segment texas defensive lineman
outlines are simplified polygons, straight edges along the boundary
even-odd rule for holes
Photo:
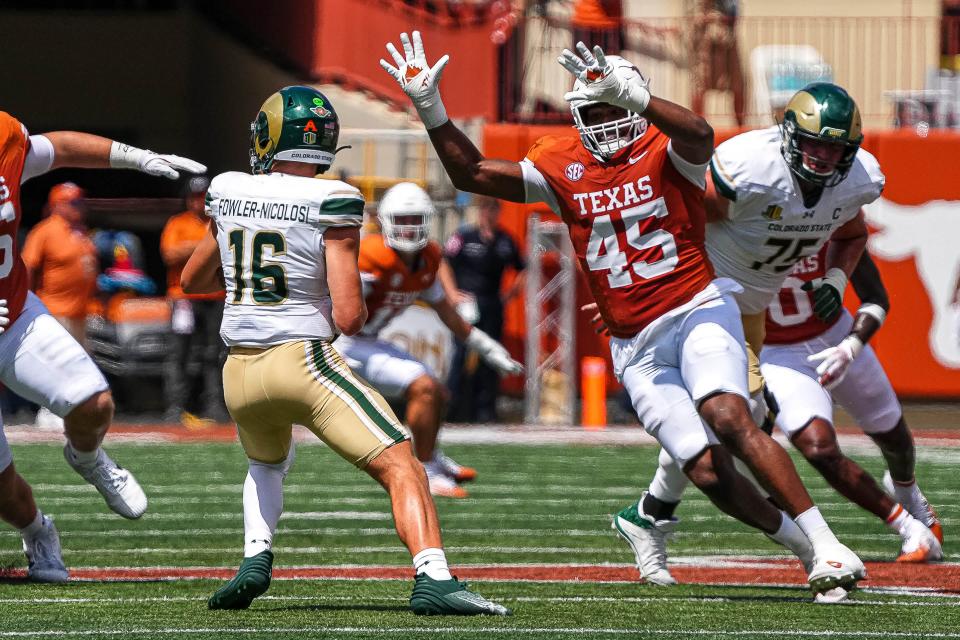
[[[390,321],[418,299],[430,305],[458,340],[462,340],[493,368],[504,374],[522,373],[522,366],[511,358],[505,348],[483,331],[466,323],[447,299],[437,275],[443,257],[439,245],[428,238],[436,208],[428,194],[415,183],[401,182],[388,189],[378,205],[378,217],[382,233],[365,235],[360,244],[359,265],[369,317],[360,334],[338,338],[335,345],[352,369],[389,399],[403,399],[406,403],[406,424],[412,432],[414,451],[426,470],[431,493],[436,496],[463,498],[469,494],[458,484],[476,478],[475,469],[460,465],[435,447],[446,403],[446,388],[421,362],[397,346],[378,338],[378,334]]]
[[[865,252],[849,279],[862,303],[855,317],[845,310],[827,322],[815,316],[812,293],[803,288],[806,283],[824,277],[827,246],[797,264],[767,311],[765,344],[760,356],[762,377],[780,405],[775,424],[839,493],[878,517],[903,538],[898,562],[920,562],[942,559],[942,527],[916,483],[914,443],[896,396],[868,341],[881,326],[889,309],[889,300],[878,271],[869,254]],[[871,475],[841,452],[833,426],[832,409],[834,399],[879,447],[888,465],[883,481],[891,495],[883,492]]]
[[[810,84],[795,94],[787,104],[782,125],[740,134],[721,144],[711,159],[706,195],[707,214],[706,247],[717,273],[737,281],[744,290],[734,295],[742,313],[750,367],[750,390],[756,418],[766,413],[757,356],[764,342],[765,311],[794,266],[830,241],[824,260],[824,275],[803,285],[813,291],[814,315],[832,321],[840,312],[847,280],[866,246],[867,230],[861,208],[881,195],[885,179],[874,156],[859,148],[863,138],[859,111],[854,100],[840,86],[822,82]],[[658,470],[637,508],[647,522],[646,535],[655,539],[642,563],[658,574],[667,575],[662,538],[676,526],[673,513],[688,482],[679,465],[661,451]]]
[[[338,333],[356,334],[366,319],[357,259],[364,202],[359,190],[343,182],[314,178],[332,164],[337,148],[340,121],[329,99],[311,87],[291,85],[268,97],[251,126],[250,157],[254,175],[231,171],[214,177],[207,193],[207,210],[214,223],[185,266],[181,284],[186,293],[206,293],[227,288],[221,335],[230,350],[223,372],[226,403],[250,464],[243,491],[245,541],[244,559],[236,575],[207,601],[210,609],[245,609],[270,586],[273,558],[272,541],[283,507],[283,481],[293,461],[292,424],[304,424],[341,456],[377,480],[390,494],[397,533],[412,554],[416,576],[410,607],[418,614],[506,614],[510,611],[469,591],[450,574],[442,546],[439,523],[421,464],[412,455],[409,437],[379,393],[353,374],[331,343]]]
[[[651,96],[639,71],[624,59],[578,44],[579,56],[565,49],[559,62],[576,77],[574,91],[566,94],[581,139],[547,137],[537,142],[521,163],[485,158],[447,117],[436,85],[449,56],[442,57],[432,68],[427,64],[420,35],[414,31],[412,41],[402,33],[403,55],[391,44],[387,46],[395,64],[380,61],[412,100],[455,187],[516,202],[546,202],[567,224],[573,246],[610,333],[615,372],[629,392],[643,427],[679,460],[688,476],[724,511],[764,531],[808,558],[809,579],[815,594],[854,583],[866,573],[860,560],[836,539],[802,485],[786,452],[752,422],[747,403],[746,359],[739,313],[731,294],[741,289],[731,279],[714,277],[703,243],[704,219],[703,196],[705,168],[713,150],[713,131],[703,119],[676,104]],[[744,477],[734,471],[731,458],[721,441],[748,465],[796,521],[771,506]],[[622,517],[624,528],[639,526]]]
[[[147,499],[133,475],[113,462],[100,446],[112,419],[114,406],[107,382],[85,351],[28,288],[28,277],[17,240],[21,218],[20,187],[27,180],[59,167],[108,168],[129,168],[175,180],[180,169],[196,173],[206,171],[203,165],[178,156],[160,155],[94,135],[63,131],[31,136],[24,125],[8,113],[0,112],[0,334],[0,382],[20,395],[46,408],[64,420],[66,462],[96,488],[113,511],[129,519],[139,518],[147,508]],[[0,428],[0,518],[21,530],[30,579],[45,582],[65,582],[69,575],[62,561],[58,535],[52,521],[37,509],[29,486],[14,468],[11,452]]]

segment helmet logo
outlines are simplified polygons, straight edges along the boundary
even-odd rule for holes
[[[313,98],[313,104],[316,105],[309,110],[319,117],[322,118],[329,116],[333,113],[326,108],[323,100],[319,98]]]
[[[847,134],[846,130],[830,127],[825,126],[821,129],[820,136],[827,136],[835,138],[845,138]]]
[[[573,162],[566,166],[564,173],[569,180],[573,182],[579,181],[584,176],[585,168],[583,164],[579,162]]]
[[[317,134],[310,132],[305,132],[303,136],[303,140],[304,144],[312,145],[317,143]]]

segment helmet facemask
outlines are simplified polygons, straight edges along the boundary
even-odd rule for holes
[[[631,111],[620,109],[623,113],[623,117],[587,125],[589,119],[587,115],[591,107],[602,103],[582,101],[571,105],[575,125],[579,132],[582,143],[594,156],[601,160],[608,160],[621,150],[639,139],[647,132],[647,120],[638,114]]]
[[[786,119],[781,125],[782,153],[791,171],[800,178],[815,185],[826,187],[836,187],[846,178],[854,163],[856,154],[860,146],[860,140],[854,141],[842,139],[826,139],[797,127],[796,123]],[[837,160],[832,162],[818,158],[802,148],[810,144],[825,145],[835,145],[843,149]],[[827,165],[822,168],[817,165]]]
[[[647,130],[647,120],[638,113],[603,103],[581,100],[572,100],[570,104],[575,126],[579,130],[581,140],[585,148],[600,161],[607,161],[624,148],[643,137]],[[648,83],[633,64],[619,56],[611,55],[605,57],[614,73],[630,82],[639,82],[645,85]],[[609,116],[596,121],[588,115],[594,105],[603,105],[622,114],[615,118]],[[586,85],[578,78],[573,85],[574,92],[583,89]]]

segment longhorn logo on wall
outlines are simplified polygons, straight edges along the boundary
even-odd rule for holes
[[[932,201],[916,206],[901,205],[882,198],[864,207],[868,222],[878,229],[870,236],[869,249],[873,255],[888,261],[914,260],[918,275],[924,286],[933,311],[933,319],[928,335],[931,352],[937,361],[945,367],[960,368],[960,338],[957,334],[958,313],[952,302],[960,264],[960,250],[955,241],[960,235],[960,201]]]

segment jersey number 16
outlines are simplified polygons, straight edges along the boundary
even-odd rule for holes
[[[283,235],[275,231],[259,231],[253,234],[250,250],[249,266],[244,262],[247,254],[246,233],[244,229],[235,229],[228,234],[230,251],[233,255],[233,292],[231,303],[241,304],[246,291],[251,290],[254,303],[262,305],[274,305],[283,303],[288,297],[286,274],[282,265],[264,261],[265,249],[269,248],[270,252],[268,257],[276,257],[284,255],[286,251],[286,243]]]

